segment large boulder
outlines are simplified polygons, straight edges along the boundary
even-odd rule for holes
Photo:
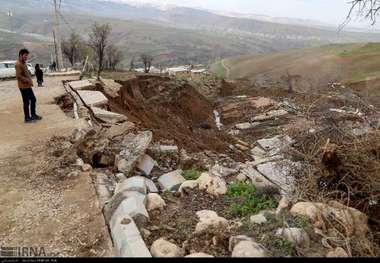
[[[179,191],[181,195],[182,196],[183,196],[190,190],[197,188],[198,186],[199,185],[197,180],[190,180],[186,181],[180,186]]]
[[[150,250],[153,257],[167,258],[176,257],[182,257],[184,256],[184,252],[181,248],[174,244],[167,241],[162,238],[157,240],[152,244],[152,245]]]

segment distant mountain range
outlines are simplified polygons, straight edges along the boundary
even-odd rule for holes
[[[126,56],[125,63],[142,52],[151,52],[157,57],[156,62],[161,64],[196,63],[209,63],[217,59],[224,57],[249,54],[257,54],[290,49],[310,47],[333,43],[372,42],[380,42],[380,34],[357,32],[337,32],[336,28],[313,21],[304,21],[291,19],[273,18],[254,15],[226,14],[200,9],[161,4],[157,1],[149,4],[119,0],[62,0],[61,12],[65,19],[62,24],[62,30],[66,36],[74,29],[85,37],[88,33],[89,26],[95,21],[110,22],[113,28],[113,42],[122,48]],[[0,5],[0,13],[6,14],[11,9],[13,13],[12,26],[17,33],[31,33],[51,37],[53,20],[52,15],[53,9],[52,0],[17,0],[7,1],[1,0]],[[0,17],[0,24],[3,29],[9,29],[11,20],[5,15]]]

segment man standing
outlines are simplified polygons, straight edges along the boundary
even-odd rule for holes
[[[18,86],[20,90],[22,96],[23,102],[23,106],[25,119],[25,123],[29,123],[43,119],[36,114],[36,99],[32,89],[33,83],[31,75],[27,67],[26,62],[28,58],[29,52],[26,48],[19,51],[19,58],[16,63],[15,70],[16,68],[16,77],[18,82]]]

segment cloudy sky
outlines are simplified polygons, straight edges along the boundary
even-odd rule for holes
[[[132,0],[136,2],[151,2],[163,4],[170,4],[194,7],[200,7],[215,10],[245,13],[260,14],[277,17],[287,17],[308,19],[317,20],[327,23],[334,24],[341,24],[345,19],[350,7],[348,3],[351,0]],[[371,27],[369,22],[360,20],[352,21],[352,26],[358,26],[358,25]],[[127,2],[131,0],[119,0]]]

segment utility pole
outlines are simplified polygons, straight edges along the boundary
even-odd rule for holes
[[[63,63],[63,59],[61,43],[60,25],[59,16],[59,9],[57,1],[59,0],[53,0],[54,2],[55,21],[54,32],[54,39],[56,51],[56,60],[57,68],[58,70],[62,70],[64,67]]]
[[[7,14],[9,18],[9,21],[10,31],[13,32],[13,25],[12,20],[13,14],[11,10],[8,10],[8,14]]]

